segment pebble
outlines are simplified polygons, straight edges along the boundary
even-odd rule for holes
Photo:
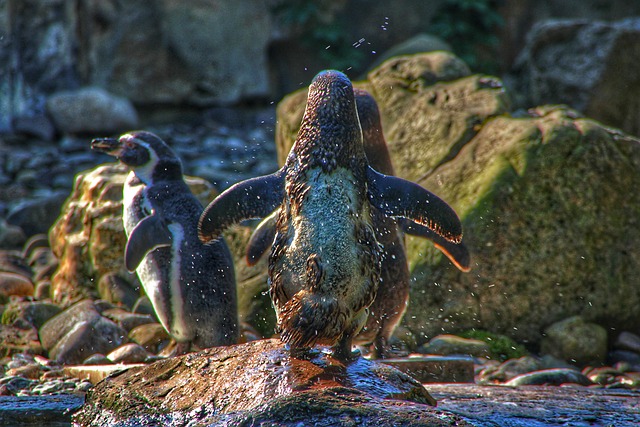
[[[33,295],[35,287],[29,278],[17,273],[7,272],[0,272],[0,295],[5,297],[14,296],[29,296]]]
[[[84,365],[99,365],[112,364],[113,362],[104,355],[100,353],[97,353],[90,356],[81,363]]]
[[[638,353],[640,353],[640,336],[630,332],[624,331],[619,334],[614,344],[614,347],[621,350],[626,350]]]
[[[134,343],[128,343],[130,344],[125,344],[117,348],[107,355],[107,357],[111,362],[116,363],[144,363],[151,355],[145,348],[138,344]]]
[[[138,344],[145,348],[148,352],[157,353],[161,345],[168,343],[170,337],[168,333],[160,323],[148,323],[134,328],[129,333],[129,340]]]
[[[124,279],[115,273],[107,273],[102,275],[98,283],[98,292],[101,298],[116,305],[123,305],[130,309],[133,307],[140,294],[140,289],[133,286],[129,281]]]
[[[591,380],[576,369],[558,368],[555,369],[541,370],[516,376],[504,384],[507,386],[540,385],[561,385],[570,383],[588,386],[594,384]]]
[[[132,313],[121,308],[112,308],[102,312],[102,315],[113,321],[125,330],[127,333],[138,326],[155,322],[155,320],[150,314],[140,314]]]
[[[145,295],[140,297],[133,306],[132,311],[133,313],[142,314],[147,314],[155,316],[155,311],[153,307],[149,298]]]

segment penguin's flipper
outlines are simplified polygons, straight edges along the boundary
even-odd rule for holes
[[[438,249],[461,271],[466,272],[470,272],[470,253],[463,241],[457,244],[448,241],[425,226],[418,224],[406,218],[398,218],[397,222],[401,230],[407,234],[424,238],[431,240]]]
[[[130,235],[125,250],[125,267],[131,272],[135,271],[138,266],[149,252],[159,247],[170,246],[172,243],[172,235],[164,221],[157,215],[151,215],[143,219],[135,226]]]
[[[459,243],[462,238],[462,225],[455,211],[444,201],[419,185],[401,178],[382,174],[369,167],[367,171],[368,195],[370,202],[388,216],[408,218],[416,223],[427,227],[450,242]]]
[[[201,241],[207,243],[218,238],[227,227],[243,220],[255,218],[262,218],[267,216],[283,203],[285,195],[285,172],[283,168],[272,174],[254,178],[239,182],[223,192],[208,205],[200,217],[198,225],[198,234]]]
[[[256,264],[273,243],[276,233],[276,220],[278,211],[275,211],[263,220],[256,228],[252,234],[246,248],[246,261],[249,266],[252,266]]]

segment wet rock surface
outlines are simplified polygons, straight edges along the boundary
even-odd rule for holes
[[[374,425],[383,425],[382,421],[400,425],[442,425],[457,419],[429,408],[436,403],[420,383],[395,369],[360,357],[350,363],[341,363],[319,350],[314,350],[305,358],[292,358],[279,340],[261,340],[242,345],[209,349],[202,352],[160,361],[146,367],[136,368],[102,381],[89,394],[85,405],[74,419],[81,425],[129,425],[133,423],[145,424],[150,420],[171,425],[182,425],[187,418],[197,416],[199,422],[206,425],[227,420],[250,422],[282,422],[284,426],[295,421],[318,422],[322,425],[329,425],[323,418],[330,420],[357,418],[373,421],[377,415],[380,419]]]

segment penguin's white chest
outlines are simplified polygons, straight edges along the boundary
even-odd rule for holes
[[[169,223],[168,228],[172,236],[172,243],[170,247],[151,250],[137,267],[136,272],[145,291],[150,300],[159,319],[163,326],[178,340],[185,341],[192,339],[193,332],[182,322],[185,318],[184,307],[184,295],[181,276],[182,262],[181,256],[184,239],[184,229],[180,223]],[[126,234],[128,238],[135,227],[142,219],[152,214],[154,210],[152,205],[146,195],[146,185],[136,182],[135,175],[128,177],[124,187],[123,196],[123,221]],[[155,258],[153,253],[159,250],[169,250],[170,254],[168,262],[159,263]]]

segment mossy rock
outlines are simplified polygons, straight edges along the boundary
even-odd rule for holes
[[[396,175],[416,182],[441,197],[455,209],[463,223],[464,239],[472,255],[472,272],[462,274],[426,239],[407,237],[407,255],[412,276],[410,301],[404,322],[422,343],[435,335],[479,328],[538,345],[544,327],[574,314],[608,328],[632,330],[640,321],[640,253],[635,249],[640,238],[640,191],[640,141],[561,106],[541,106],[522,117],[508,115],[509,99],[499,80],[488,76],[469,75],[453,55],[440,52],[392,59],[370,73],[367,81],[355,84],[368,90],[377,100]],[[278,107],[277,147],[279,160],[284,159],[295,138],[305,101],[303,90],[284,99]]]
[[[487,331],[479,330],[471,330],[467,331],[463,331],[457,335],[466,338],[480,340],[486,342],[489,346],[490,355],[491,359],[504,361],[510,359],[519,358],[528,355],[529,353],[523,345],[519,344],[512,339],[504,335],[492,333]]]

